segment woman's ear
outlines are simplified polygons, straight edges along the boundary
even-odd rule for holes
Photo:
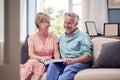
[[[39,27],[41,24],[40,20],[37,24],[38,24]]]

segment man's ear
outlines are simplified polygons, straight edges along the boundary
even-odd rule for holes
[[[79,25],[77,24],[79,23],[75,23],[75,26]]]

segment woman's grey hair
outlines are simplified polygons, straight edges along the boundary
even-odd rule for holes
[[[74,23],[78,23],[79,21],[79,17],[76,13],[72,12],[68,12],[64,14],[66,15],[63,17],[69,16],[73,16],[74,18]]]

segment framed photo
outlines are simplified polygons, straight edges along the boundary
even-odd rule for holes
[[[97,36],[97,31],[95,21],[85,21],[85,23],[88,35],[92,37],[93,36]]]
[[[108,8],[111,9],[120,9],[120,0],[108,0]]]
[[[119,27],[119,23],[104,23],[104,36],[118,36]]]

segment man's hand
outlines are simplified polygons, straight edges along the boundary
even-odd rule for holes
[[[71,64],[75,63],[75,60],[72,58],[67,58],[64,62],[64,64]]]
[[[89,56],[90,55],[85,55],[87,54],[80,56],[82,57],[72,58],[67,58],[64,62],[64,64],[72,64],[78,62],[87,62],[91,60]]]

